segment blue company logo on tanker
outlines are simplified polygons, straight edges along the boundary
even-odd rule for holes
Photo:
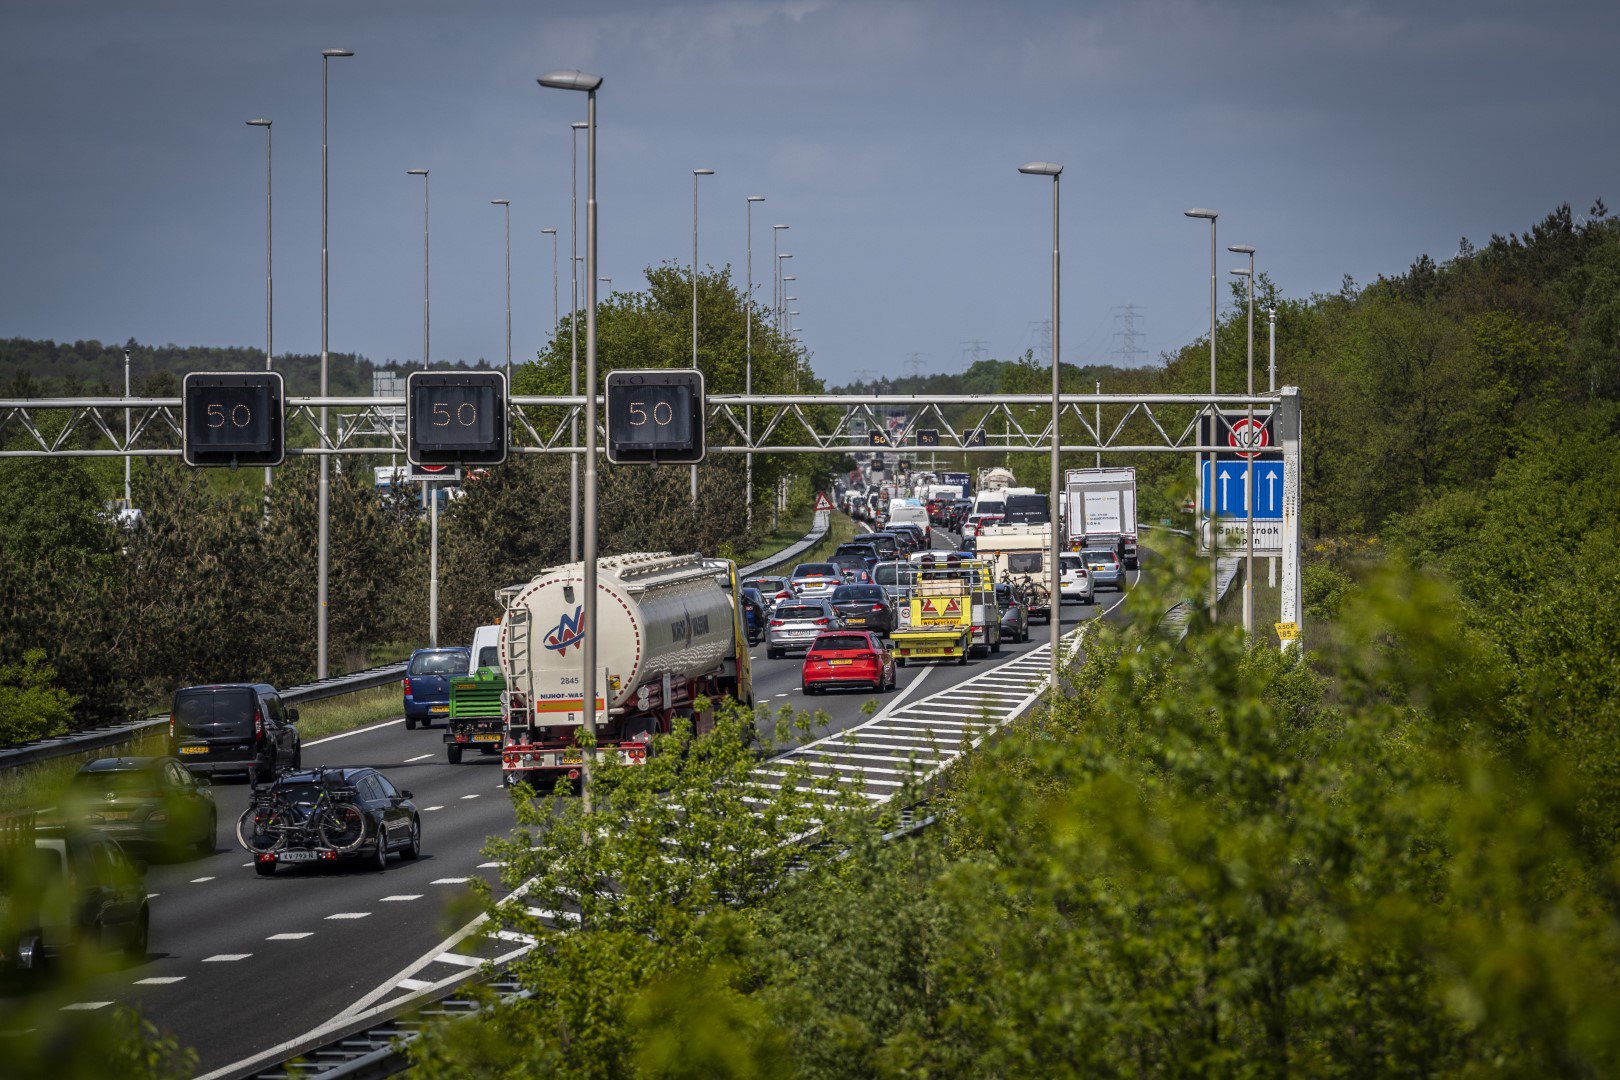
[[[584,636],[584,623],[582,606],[577,606],[572,615],[565,613],[561,616],[559,623],[548,631],[543,640],[546,649],[557,652],[561,656],[566,656],[567,649],[581,643]]]

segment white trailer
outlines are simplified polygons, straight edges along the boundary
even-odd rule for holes
[[[1116,548],[1128,569],[1134,570],[1139,567],[1138,530],[1136,503],[1136,470],[1132,467],[1069,469],[1065,473],[1067,534],[1071,551],[1086,546],[1103,545]]]
[[[710,718],[692,714],[692,703],[699,697],[730,697],[752,706],[751,680],[735,563],[692,554],[638,553],[599,560],[597,580],[597,756],[614,753],[626,764],[644,763],[656,735],[668,733],[677,719],[691,716],[701,732]],[[527,584],[504,589],[500,664],[506,679],[503,771],[509,783],[537,774],[576,776],[585,759],[577,738],[586,721],[581,663],[586,626],[582,599],[583,563],[570,563],[544,570]]]

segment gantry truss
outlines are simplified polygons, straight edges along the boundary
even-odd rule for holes
[[[1037,394],[945,395],[817,395],[724,394],[707,396],[708,450],[712,453],[966,453],[1049,452],[1052,439],[1051,397]],[[0,399],[0,458],[65,457],[180,456],[181,398],[77,398]],[[1259,395],[1065,394],[1060,397],[1062,452],[1159,453],[1231,452],[1230,444],[1201,445],[1199,416],[1216,415],[1216,431],[1249,408],[1264,414],[1298,391],[1286,387],[1280,393]],[[355,454],[399,455],[405,451],[404,397],[290,397],[287,410],[288,455]],[[517,396],[511,399],[511,452],[560,455],[581,452],[585,396]],[[872,446],[870,431],[887,431],[894,445]],[[321,428],[321,409],[335,410],[329,430]],[[600,431],[601,397],[596,410]]]

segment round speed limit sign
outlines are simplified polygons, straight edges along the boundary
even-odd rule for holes
[[[1249,459],[1256,457],[1270,445],[1270,435],[1264,420],[1258,418],[1252,419],[1246,417],[1236,420],[1230,426],[1229,443],[1237,449],[1237,456]]]

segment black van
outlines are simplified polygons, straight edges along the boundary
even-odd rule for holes
[[[191,773],[245,772],[261,783],[273,780],[279,770],[301,767],[301,740],[295,726],[299,711],[285,707],[274,687],[267,684],[220,684],[183,688],[174,695],[170,720],[170,751]]]

